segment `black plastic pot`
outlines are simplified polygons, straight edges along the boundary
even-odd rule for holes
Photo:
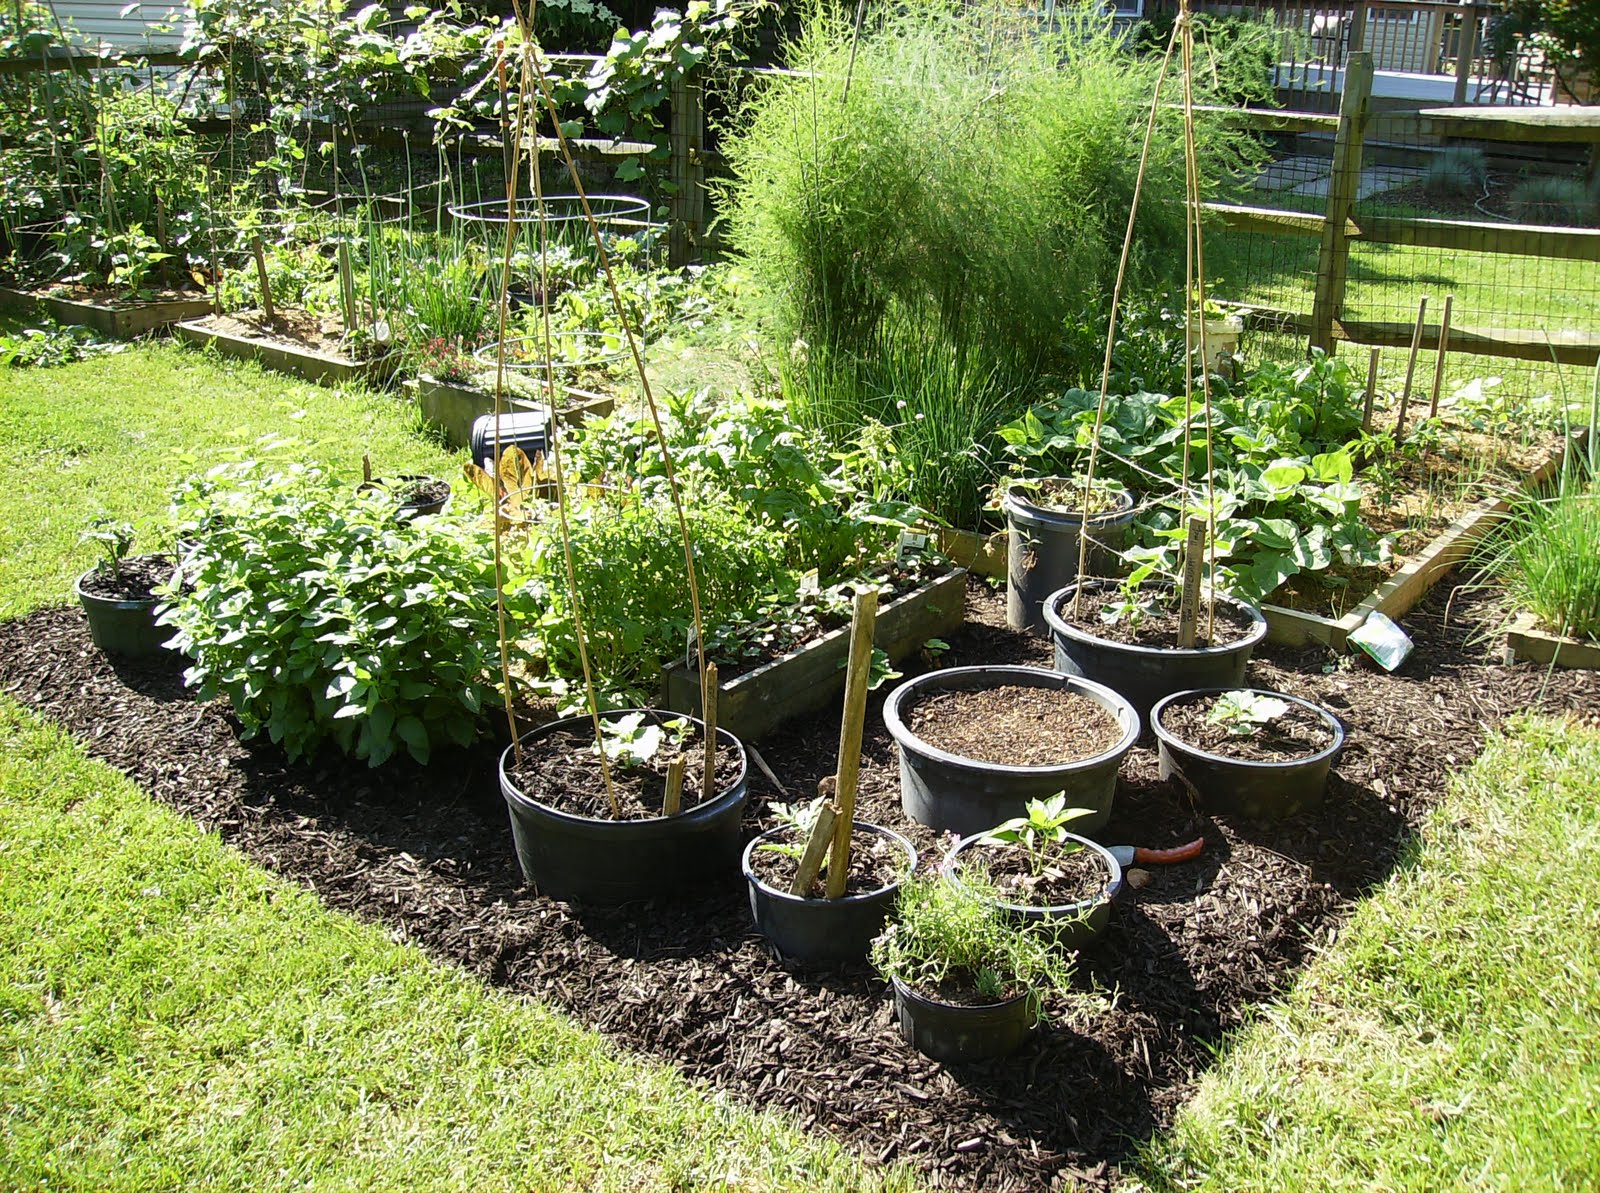
[[[719,728],[718,738],[739,750],[740,768],[735,782],[711,800],[673,816],[631,820],[579,817],[545,805],[512,784],[506,770],[514,748],[505,749],[499,764],[500,787],[509,812],[518,861],[526,881],[551,898],[580,903],[610,905],[667,894],[733,874],[740,854],[740,823],[748,791],[745,751],[736,737]],[[522,736],[524,749],[559,731],[590,728],[588,716],[553,721]],[[600,715],[609,720],[638,710],[613,710]]]
[[[807,961],[859,961],[866,957],[872,940],[882,931],[900,885],[899,880],[871,892],[834,899],[799,897],[764,884],[753,872],[751,858],[760,846],[794,834],[792,829],[783,827],[769,831],[749,842],[741,863],[748,885],[751,910],[757,929],[787,957]],[[884,836],[897,845],[905,857],[903,877],[914,873],[919,856],[910,841],[899,834],[876,825],[857,823],[853,831]]]
[[[930,1000],[896,978],[892,981],[896,1016],[902,1037],[922,1054],[943,1063],[962,1062],[1006,1057],[1017,1051],[1028,1039],[1038,1021],[1033,1001],[1026,993],[997,1004],[970,1006]]]
[[[1332,744],[1312,756],[1282,760],[1259,760],[1236,758],[1205,752],[1178,739],[1162,725],[1163,711],[1178,703],[1239,688],[1207,688],[1174,693],[1157,703],[1152,714],[1152,725],[1157,738],[1161,778],[1178,777],[1186,783],[1206,810],[1258,820],[1277,820],[1320,806],[1325,795],[1328,777],[1346,738],[1339,719],[1318,705],[1287,694],[1261,689],[1245,689],[1255,694],[1279,699],[1315,713],[1333,732]]]
[[[173,628],[156,624],[155,611],[160,598],[136,599],[116,599],[97,596],[84,590],[83,583],[95,570],[90,569],[75,580],[75,593],[86,615],[93,644],[105,652],[123,657],[147,657],[166,653],[166,643],[176,632]]]
[[[1124,884],[1122,868],[1110,851],[1098,843],[1075,833],[1067,833],[1068,839],[1077,842],[1098,857],[1105,870],[1107,880],[1100,894],[1073,904],[1037,905],[998,901],[999,908],[1020,920],[1049,923],[1057,931],[1056,942],[1063,948],[1080,948],[1102,932],[1110,921],[1113,901],[1121,894]],[[981,840],[983,833],[963,838],[954,846],[941,864],[941,872],[947,880],[961,887],[960,875],[961,853]]]
[[[934,829],[952,831],[964,836],[987,831],[1007,819],[1024,815],[1027,801],[1065,792],[1068,806],[1088,809],[1094,814],[1074,823],[1082,832],[1103,826],[1109,817],[1120,763],[1138,737],[1139,719],[1129,703],[1104,685],[1040,668],[995,665],[954,668],[932,672],[903,683],[888,697],[884,709],[885,722],[899,749],[902,808],[911,819]],[[980,689],[1005,685],[1033,686],[1073,691],[1091,699],[1114,715],[1122,733],[1115,746],[1090,758],[1048,766],[1017,766],[980,761],[942,751],[920,740],[905,725],[900,711],[909,699],[928,691]]]
[[[375,479],[360,486],[360,492],[380,491],[395,494],[397,501],[395,517],[403,520],[419,516],[440,514],[449,504],[454,493],[449,492],[442,498],[432,501],[398,501],[398,495],[406,485],[415,482],[428,482],[440,480],[435,477],[407,474],[391,479]]]
[[[1209,646],[1184,649],[1117,643],[1094,635],[1062,619],[1059,609],[1073,598],[1080,584],[1076,581],[1048,597],[1043,608],[1053,639],[1056,667],[1060,672],[1103,683],[1125,697],[1146,722],[1155,703],[1172,692],[1205,687],[1241,688],[1246,668],[1255,646],[1266,636],[1267,624],[1259,610],[1234,597],[1218,596],[1217,601],[1247,615],[1250,628],[1233,640]],[[1081,583],[1086,597],[1120,587],[1113,581],[1090,580]],[[1171,590],[1173,586],[1166,581],[1146,581],[1142,587]]]
[[[1023,495],[1028,483],[1019,482],[1007,489],[1001,503],[1007,519],[1007,622],[1012,629],[1027,630],[1043,636],[1048,630],[1042,607],[1048,596],[1077,578],[1083,514],[1065,512],[1034,504]],[[1133,495],[1121,490],[1117,508],[1088,518],[1091,543],[1086,557],[1089,576],[1114,575],[1120,563],[1118,554],[1134,517]]]

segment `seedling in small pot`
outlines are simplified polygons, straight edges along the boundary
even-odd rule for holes
[[[1207,718],[1210,722],[1223,726],[1233,736],[1248,737],[1290,711],[1288,703],[1278,698],[1247,690],[1235,690],[1223,694],[1212,706]]]
[[[95,518],[80,535],[79,543],[93,542],[101,548],[101,557],[96,564],[97,573],[110,580],[120,580],[122,567],[128,556],[135,538],[135,529],[130,523],[106,517]]]
[[[1028,859],[1030,873],[1035,879],[1049,875],[1052,859],[1078,852],[1083,846],[1070,838],[1068,824],[1079,818],[1093,815],[1092,809],[1066,808],[1064,792],[1044,800],[1031,800],[1026,804],[1027,815],[1006,821],[983,836],[981,844],[1018,847]]]
[[[623,768],[632,768],[644,765],[653,760],[664,745],[681,746],[689,734],[690,726],[686,718],[677,718],[660,723],[647,723],[645,712],[637,712],[602,722],[601,741],[594,748],[597,753],[602,749],[609,762]]]

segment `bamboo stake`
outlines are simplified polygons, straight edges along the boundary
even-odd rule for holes
[[[1203,569],[1205,564],[1206,524],[1202,518],[1190,517],[1185,547],[1180,597],[1178,639],[1177,644],[1180,649],[1191,649],[1197,644],[1198,628],[1199,600]]]
[[[1421,300],[1411,343],[1395,434],[1395,443],[1399,443],[1404,440],[1405,422],[1410,400],[1416,363],[1424,331],[1428,297],[1424,295]]]
[[[790,893],[798,897],[809,897],[834,839],[838,821],[838,807],[830,801],[834,781],[831,775],[819,784],[819,795],[823,800],[790,888]]]
[[[1370,350],[1366,389],[1363,409],[1362,430],[1370,433],[1377,385],[1381,350],[1375,347]]]
[[[254,233],[252,241],[252,250],[257,270],[263,312],[268,322],[272,323],[276,319],[262,240],[259,233]]]
[[[1453,300],[1453,294],[1447,294],[1441,318],[1441,329],[1437,348],[1435,368],[1429,413],[1429,419],[1436,419],[1440,400],[1447,356]]]
[[[705,679],[702,695],[702,718],[705,736],[704,749],[704,763],[701,800],[710,800],[715,792],[716,780],[717,728],[718,709],[717,704],[717,665],[713,662],[706,664]]]
[[[662,811],[663,816],[672,816],[679,813],[681,805],[681,797],[688,760],[688,755],[679,753],[669,764],[663,800]]]
[[[347,334],[356,330],[358,317],[352,263],[348,244],[342,241],[337,245],[337,264],[341,287],[341,297],[345,322],[345,330]]]
[[[855,595],[836,779],[835,798],[838,808],[827,885],[827,898],[838,898],[844,894],[848,878],[851,836],[861,757],[861,748],[870,675],[878,599],[877,589],[869,589]]]

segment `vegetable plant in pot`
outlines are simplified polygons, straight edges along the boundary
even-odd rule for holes
[[[508,807],[519,864],[526,880],[552,899],[609,905],[660,895],[731,873],[739,855],[741,819],[747,796],[746,754],[740,741],[725,730],[716,730],[713,761],[708,767],[704,723],[698,719],[637,708],[566,718],[535,728],[505,750],[500,761],[500,788]]]
[[[92,642],[105,653],[128,657],[156,655],[163,652],[172,631],[156,624],[157,587],[170,581],[175,567],[170,557],[159,554],[136,556],[129,555],[136,533],[129,523],[103,518],[95,520],[79,539],[96,543],[103,553],[95,566],[79,576],[74,586],[76,594],[88,620]]]
[[[439,514],[447,507],[452,495],[452,487],[448,481],[436,477],[412,474],[404,474],[391,478],[374,477],[370,458],[363,456],[363,481],[357,491],[383,493],[392,498],[396,505],[395,517],[403,521],[418,516]]]
[[[914,872],[918,855],[909,840],[881,826],[854,823],[854,798],[859,772],[866,702],[872,668],[877,591],[870,589],[855,596],[837,774],[823,780],[818,797],[810,806],[789,808],[782,816],[786,823],[754,839],[744,851],[743,868],[756,927],[784,954],[803,961],[846,961],[862,959],[881,930],[901,881]],[[818,881],[826,870],[826,885]]]
[[[1013,818],[987,832],[963,838],[949,853],[940,868],[947,880],[962,886],[965,872],[981,873],[996,894],[1003,911],[1017,919],[1050,922],[1055,930],[1057,945],[1076,949],[1101,932],[1110,920],[1112,901],[1123,889],[1123,870],[1112,850],[1068,830],[1067,826],[1085,814],[1083,809],[1068,807],[1063,794],[1044,800],[1030,800],[1024,816]]]
[[[931,875],[904,885],[896,902],[896,919],[872,945],[872,963],[892,985],[897,1021],[903,1039],[931,1058],[946,1063],[1003,1057],[1023,1046],[1039,1020],[1043,993],[1067,987],[1073,970],[1070,960],[1057,950],[1047,925],[1018,923],[1002,912],[996,896],[976,873],[959,885]]]
[[[883,716],[900,754],[901,803],[911,820],[965,836],[983,832],[1000,822],[1024,813],[1027,801],[1063,793],[1068,805],[1087,810],[1078,823],[1081,832],[1097,830],[1109,818],[1119,766],[1138,736],[1139,719],[1129,702],[1103,684],[1038,668],[1019,666],[975,666],[934,671],[901,684],[887,699]]]
[[[1344,743],[1344,729],[1332,714],[1312,702],[1273,691],[1240,688],[1191,690],[1172,694],[1156,704],[1151,720],[1158,742],[1161,777],[1180,777],[1207,809],[1262,820],[1283,818],[1322,804],[1329,773]]]
[[[1267,623],[1258,609],[1236,598],[1216,595],[1213,616],[1202,601],[1193,645],[1182,645],[1182,613],[1179,587],[1169,582],[1142,578],[1138,569],[1127,581],[1079,580],[1050,595],[1044,607],[1054,645],[1056,668],[1061,672],[1106,684],[1128,700],[1141,717],[1148,717],[1153,704],[1170,693],[1191,688],[1241,686],[1250,654],[1267,633]]]
[[[1090,483],[1079,477],[1047,477],[1009,481],[1001,503],[1007,519],[1007,622],[1011,628],[1045,634],[1047,627],[1041,608],[1047,596],[1078,577],[1081,535],[1087,523],[1089,542],[1085,566],[1090,575],[1113,575],[1126,534],[1134,519],[1134,497],[1120,484],[1100,480]]]

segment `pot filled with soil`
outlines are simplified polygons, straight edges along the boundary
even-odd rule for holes
[[[362,484],[361,492],[382,492],[391,496],[396,504],[395,517],[401,520],[442,513],[451,499],[452,488],[449,482],[439,478],[419,475],[402,475],[391,479],[377,478]]]
[[[892,987],[898,1028],[903,1038],[924,1055],[947,1064],[1008,1056],[1028,1040],[1039,1020],[1042,995],[1052,989],[1064,989],[1071,982],[1072,962],[1055,945],[1046,926],[1013,922],[982,887],[953,884],[933,875],[903,885],[896,903],[896,919],[872,945],[872,963]]]
[[[779,826],[753,839],[744,851],[743,864],[755,926],[786,956],[797,960],[831,962],[864,960],[872,942],[882,931],[902,881],[915,872],[918,856],[911,842],[899,834],[879,826],[856,821],[850,854],[850,872],[844,896],[826,899],[819,876],[802,894],[793,891],[796,871],[810,831],[800,824]]]
[[[1151,719],[1158,742],[1161,777],[1179,777],[1207,810],[1262,820],[1280,819],[1321,805],[1329,774],[1345,740],[1344,728],[1332,714],[1313,703],[1287,694],[1257,689],[1212,689],[1177,692],[1156,704]]]
[[[1010,628],[1045,634],[1048,628],[1041,608],[1049,595],[1077,578],[1081,538],[1086,522],[1085,481],[1071,476],[1016,480],[1008,484],[1001,504],[1007,518],[1007,621]],[[1120,485],[1099,480],[1088,487],[1087,516],[1088,537],[1087,574],[1106,577],[1115,574],[1126,535],[1134,516],[1134,497]]]
[[[1209,602],[1202,600],[1200,614],[1200,646],[1178,647],[1179,603],[1177,586],[1165,581],[1145,580],[1131,592],[1115,581],[1079,580],[1052,594],[1044,604],[1058,671],[1105,684],[1126,698],[1144,719],[1156,702],[1168,694],[1191,688],[1241,686],[1251,653],[1267,632],[1267,623],[1259,610],[1234,597],[1216,596],[1215,623],[1208,636]],[[1084,595],[1074,611],[1074,599],[1081,586]]]
[[[80,575],[75,584],[75,592],[88,620],[91,638],[95,645],[106,653],[126,657],[149,656],[163,653],[174,631],[156,623],[156,609],[160,598],[153,594],[155,588],[168,582],[173,576],[174,562],[164,554],[125,557],[114,572],[98,566]]]
[[[900,685],[885,702],[884,719],[900,753],[901,804],[909,818],[933,828],[970,836],[1025,812],[1027,801],[1063,793],[1068,806],[1086,811],[1073,825],[1085,833],[1101,827],[1109,817],[1119,766],[1139,734],[1139,718],[1127,701],[1102,684],[1038,668],[1015,666],[972,666],[931,672]]]
[[[551,898],[592,904],[615,904],[673,892],[733,875],[739,857],[741,817],[747,796],[746,754],[738,738],[719,728],[712,781],[705,783],[703,723],[695,718],[652,710],[614,710],[601,713],[602,742],[597,745],[590,717],[565,718],[533,729],[500,756],[500,787],[510,815],[518,861],[526,881]],[[677,811],[664,815],[671,802],[669,783],[676,761],[681,774]]]
[[[1029,801],[1028,814],[957,842],[940,867],[946,879],[961,886],[970,874],[980,876],[1005,913],[1020,920],[1049,922],[1056,931],[1056,944],[1068,948],[1079,948],[1104,930],[1110,919],[1113,901],[1123,889],[1123,870],[1114,854],[1102,845],[1064,828],[1076,810],[1066,807],[1064,798],[1056,797],[1047,801]]]

